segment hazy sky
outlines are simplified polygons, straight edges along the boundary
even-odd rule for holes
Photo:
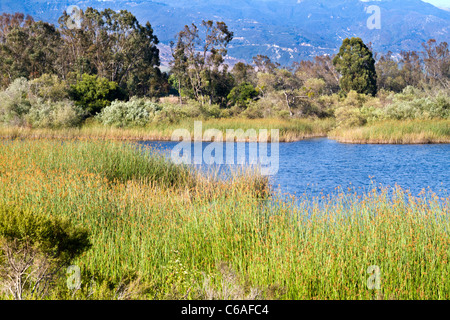
[[[439,7],[450,7],[450,0],[422,0],[422,1],[431,3],[432,4]]]

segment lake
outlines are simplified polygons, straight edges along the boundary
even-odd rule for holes
[[[447,194],[450,187],[450,144],[422,145],[398,145],[342,144],[326,138],[319,138],[290,143],[279,143],[279,169],[277,173],[270,177],[271,184],[282,193],[296,194],[298,196],[304,193],[313,196],[327,195],[335,193],[337,187],[345,188],[350,187],[359,192],[369,189],[374,184],[386,186],[393,186],[398,185],[405,189],[409,189],[413,195],[417,195],[425,188],[429,188],[439,194]],[[168,154],[179,143],[175,142],[141,142],[141,144],[157,148]],[[249,159],[249,144],[246,142],[246,158]],[[208,147],[209,143],[202,143],[201,147],[203,151]],[[220,166],[219,170],[226,171],[231,166]],[[202,169],[211,167],[203,162]],[[234,158],[237,159],[237,146],[234,151]],[[224,146],[223,151],[226,158],[226,150]],[[194,151],[194,143],[190,144]],[[251,144],[254,148],[257,144]]]

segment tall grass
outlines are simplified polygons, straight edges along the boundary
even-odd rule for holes
[[[300,119],[284,120],[280,119],[211,119],[202,122],[202,130],[215,129],[221,130],[225,141],[227,129],[243,130],[254,129],[258,135],[260,129],[267,129],[270,138],[271,129],[279,129],[279,142],[291,142],[316,137],[328,137],[344,143],[412,144],[441,143],[450,143],[450,120],[394,120],[374,122],[361,127],[345,128],[335,128],[335,119],[329,119],[316,120]],[[48,129],[35,129],[20,127],[0,127],[0,139],[24,139],[91,140],[146,141],[170,141],[175,129],[187,129],[193,139],[194,135],[194,119],[182,121],[176,124],[154,123],[143,128],[118,128],[101,125],[97,123],[90,123],[78,128]]]
[[[117,128],[109,126],[104,126],[95,122],[88,123],[79,128],[47,129],[37,129],[14,127],[0,127],[0,138],[7,139],[16,138],[39,139],[45,138],[54,139],[87,139],[110,140],[165,141],[171,140],[173,131],[177,129],[186,129],[190,131],[192,138],[194,133],[194,119],[180,121],[179,123],[152,123],[145,127],[127,128]],[[269,130],[269,135],[271,129],[280,129],[280,142],[287,142],[300,140],[312,137],[321,137],[326,136],[327,132],[333,127],[334,121],[330,119],[320,120],[295,119],[291,120],[269,119],[260,119],[256,120],[242,119],[211,119],[202,122],[203,131],[210,129],[216,129],[221,130],[225,139],[227,129],[242,129],[245,131],[249,129],[254,129],[258,132],[261,128]]]
[[[375,122],[364,127],[348,128],[339,128],[330,132],[329,136],[337,141],[349,143],[368,143],[391,144],[415,144],[438,143],[450,143],[450,120],[407,120],[405,121],[389,121]]]
[[[266,181],[253,173],[236,175],[233,179],[222,182],[190,172],[195,184],[186,184],[187,178],[180,179],[177,184],[172,184],[171,175],[188,176],[184,168],[172,167],[149,150],[149,156],[140,150],[119,143],[83,141],[16,141],[4,141],[0,148],[0,202],[31,208],[35,213],[63,216],[90,229],[93,247],[76,261],[86,276],[83,280],[88,288],[91,277],[96,284],[109,283],[105,290],[114,292],[131,274],[147,285],[147,290],[140,291],[136,298],[160,299],[206,298],[223,289],[230,277],[221,272],[225,266],[233,275],[234,282],[246,295],[252,290],[259,292],[258,297],[284,299],[450,299],[450,293],[450,224],[449,220],[450,198],[441,198],[430,191],[416,198],[400,188],[393,193],[375,188],[363,196],[346,192],[335,198],[311,199],[306,197],[289,201],[260,195],[267,187]],[[380,292],[367,289],[367,268],[373,265],[380,266],[382,279]],[[83,297],[103,298],[98,289]],[[61,294],[54,297],[78,298],[82,291],[73,295]],[[168,169],[152,173],[154,163]]]

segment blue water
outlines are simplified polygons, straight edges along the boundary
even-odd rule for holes
[[[378,186],[393,187],[397,185],[405,189],[410,190],[413,195],[419,195],[422,189],[428,188],[439,194],[447,194],[450,189],[450,144],[430,145],[375,145],[343,144],[324,138],[307,140],[291,143],[279,143],[279,169],[277,173],[269,178],[273,187],[283,193],[295,194],[299,196],[304,193],[314,196],[327,195],[335,193],[338,187],[365,191],[372,187],[374,183]],[[176,146],[178,142],[142,142],[141,144],[158,148],[169,154],[172,149]],[[205,150],[209,143],[203,143],[201,148]],[[221,166],[221,170],[228,170],[229,166]],[[248,145],[247,143],[246,154],[249,159]],[[224,146],[224,157],[226,157],[226,150]],[[236,147],[234,156],[237,160]]]

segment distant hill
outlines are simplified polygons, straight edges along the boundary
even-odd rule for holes
[[[234,33],[234,40],[230,43],[229,56],[247,61],[257,54],[264,54],[283,64],[290,64],[294,61],[311,58],[317,55],[336,53],[344,37],[360,36],[366,43],[371,42],[374,50],[382,52],[390,51],[397,52],[404,50],[421,50],[421,44],[431,38],[441,41],[450,40],[450,12],[418,0],[387,0],[373,1],[351,0],[175,0],[150,1],[146,0],[69,0],[26,0],[19,2],[15,0],[1,0],[0,12],[22,12],[30,14],[36,18],[56,23],[57,19],[69,5],[77,5],[83,9],[89,6],[101,9],[110,7],[115,10],[124,9],[131,11],[142,22],[150,21],[158,37],[163,44],[162,49],[166,62],[170,55],[167,45],[184,26],[192,22],[199,23],[204,19],[225,21]],[[364,9],[371,5],[378,5],[381,9],[381,29],[370,30],[367,26],[367,21],[370,16]]]

